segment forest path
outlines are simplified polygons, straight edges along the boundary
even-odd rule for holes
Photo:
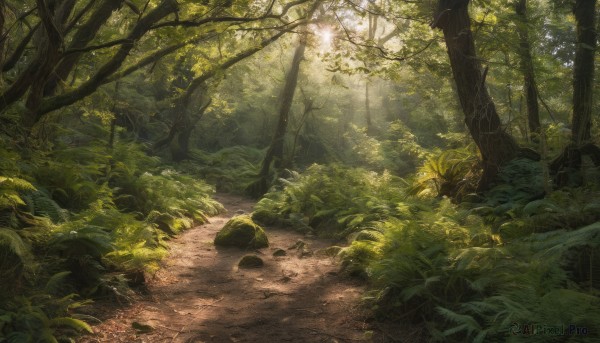
[[[94,327],[95,335],[84,338],[84,342],[254,342],[260,343],[297,342],[336,342],[371,341],[365,333],[369,329],[358,309],[360,298],[366,288],[358,281],[338,275],[339,265],[331,258],[317,252],[332,244],[325,240],[306,237],[290,229],[266,228],[271,247],[254,251],[263,258],[265,266],[254,269],[238,269],[237,261],[248,252],[235,248],[215,248],[213,241],[216,234],[231,217],[240,212],[250,213],[254,204],[251,200],[234,195],[218,194],[214,197],[226,207],[226,213],[210,218],[210,222],[187,231],[171,241],[171,254],[163,263],[161,270],[148,282],[149,296],[132,302],[130,306],[108,309],[102,323]],[[314,254],[303,256],[302,251],[289,248],[302,239]],[[142,333],[131,326],[135,322],[154,327],[147,333]],[[275,258],[272,254],[276,248],[286,249],[287,256]]]

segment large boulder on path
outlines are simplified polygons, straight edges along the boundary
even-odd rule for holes
[[[254,249],[268,247],[268,239],[263,228],[254,222],[249,215],[239,215],[241,216],[236,216],[229,220],[221,230],[217,234],[214,241],[214,245],[225,246],[232,246],[242,248],[250,248]]]

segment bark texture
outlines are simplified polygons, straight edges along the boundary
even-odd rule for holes
[[[486,70],[482,70],[481,62],[477,59],[468,11],[468,0],[440,0],[432,27],[442,29],[460,102],[465,118],[465,122],[471,135],[478,147],[482,157],[483,167],[483,174],[478,186],[478,190],[484,190],[490,186],[501,166],[515,157],[519,150],[517,145],[513,138],[504,131],[493,101],[488,92],[485,83]]]
[[[577,45],[574,65],[573,96],[572,141],[574,145],[582,145],[591,140],[591,120],[593,104],[594,64],[594,59],[597,42],[596,38],[597,34],[595,30],[596,26],[596,0],[576,0],[573,10],[577,24]]]
[[[573,7],[577,28],[577,46],[574,64],[572,132],[571,143],[564,150],[550,165],[550,170],[558,187],[571,186],[579,186],[583,181],[580,176],[584,156],[589,156],[596,167],[600,167],[600,149],[591,142],[591,122],[593,103],[594,68],[594,58],[597,45],[596,18],[596,0],[576,0]]]
[[[302,36],[299,43],[295,50],[290,69],[287,74],[281,97],[281,101],[278,112],[278,122],[270,145],[262,162],[257,183],[253,185],[253,189],[249,190],[252,195],[257,196],[263,195],[268,190],[269,184],[268,180],[272,163],[275,168],[280,168],[283,163],[284,141],[287,130],[290,110],[293,101],[300,69],[300,64],[303,59],[306,46],[306,35]]]
[[[100,29],[106,22],[112,13],[122,5],[123,0],[105,0],[100,5],[92,14],[89,20],[84,23],[77,31],[74,36],[69,45],[68,50],[84,48],[96,35]],[[44,92],[44,96],[49,96],[54,95],[58,85],[66,79],[81,57],[83,53],[71,53],[67,55],[62,59],[45,85]]]
[[[515,7],[515,11],[518,18],[517,26],[517,30],[519,38],[519,47],[520,67],[523,75],[529,131],[533,141],[537,142],[541,133],[541,127],[539,114],[538,95],[537,85],[535,79],[535,75],[529,35],[527,11],[527,0],[517,0]]]

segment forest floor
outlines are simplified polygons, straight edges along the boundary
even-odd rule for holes
[[[94,326],[95,334],[84,337],[81,342],[272,342],[381,342],[404,341],[382,333],[381,326],[366,322],[368,317],[359,304],[366,287],[360,280],[349,278],[339,274],[340,266],[335,260],[319,252],[332,245],[331,241],[308,237],[290,229],[266,228],[271,247],[254,251],[245,251],[234,248],[215,248],[213,241],[216,234],[231,217],[240,212],[250,213],[254,204],[251,200],[234,195],[218,194],[215,198],[225,206],[227,213],[210,218],[210,222],[187,231],[171,241],[171,253],[159,271],[148,280],[148,295],[133,297],[129,304],[119,304],[114,301],[96,302],[93,314],[103,321]],[[254,253],[264,258],[264,267],[252,269],[238,269],[237,263],[246,253]],[[290,249],[300,240],[304,241],[309,249]],[[273,257],[273,252],[278,248],[286,250],[287,256]]]

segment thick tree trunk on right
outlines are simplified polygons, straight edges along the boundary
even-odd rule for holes
[[[578,146],[590,141],[591,137],[591,119],[593,104],[594,62],[595,52],[597,43],[596,38],[596,0],[576,0],[573,10],[577,24],[577,45],[574,65],[573,96],[572,141],[572,143]]]
[[[467,126],[471,135],[478,147],[482,157],[483,167],[483,174],[478,186],[478,190],[484,190],[490,186],[501,166],[515,157],[520,150],[513,138],[503,130],[502,126],[493,101],[488,92],[485,83],[486,72],[482,70],[481,65],[476,55],[473,37],[470,26],[470,18],[468,12],[468,0],[440,0],[438,9],[432,27],[442,29],[443,31],[454,79]]]
[[[577,46],[574,64],[572,132],[571,143],[564,150],[562,154],[551,163],[550,168],[558,187],[571,186],[579,186],[583,181],[580,174],[584,155],[589,155],[596,167],[600,166],[600,149],[591,142],[591,121],[593,105],[594,65],[595,50],[597,45],[596,20],[596,0],[576,0],[573,9],[575,16],[577,28]]]
[[[538,94],[532,57],[529,36],[527,12],[527,0],[517,0],[515,7],[515,11],[519,20],[517,23],[517,30],[519,37],[519,48],[520,66],[524,79],[524,85],[527,109],[527,114],[530,136],[534,142],[538,142],[541,131],[541,127],[539,115]]]

